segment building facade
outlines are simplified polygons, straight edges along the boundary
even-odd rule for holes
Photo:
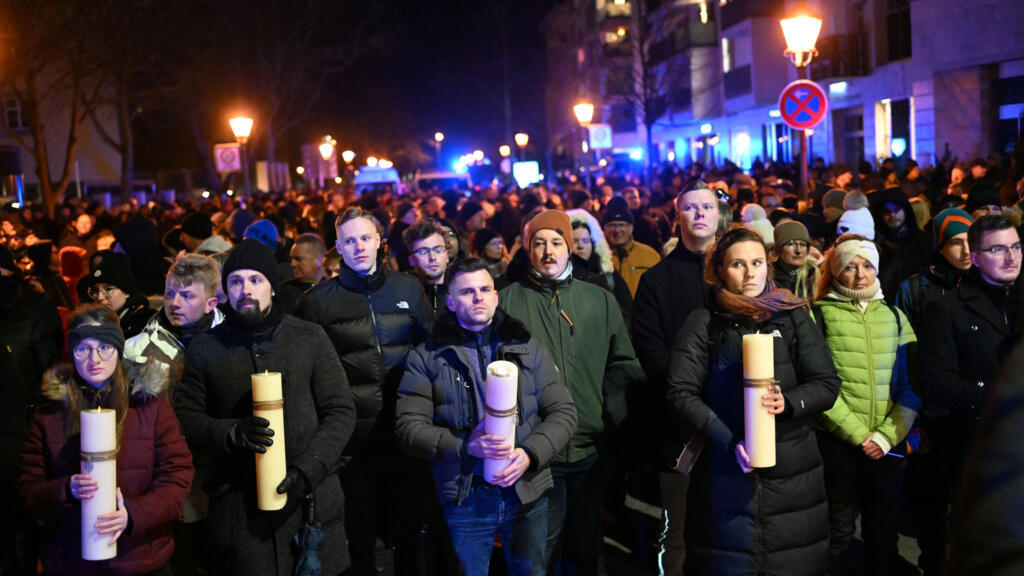
[[[882,158],[915,159],[925,167],[945,158],[964,160],[1009,152],[1021,134],[1024,121],[1024,35],[1020,34],[1024,3],[1014,0],[813,0],[807,3],[824,21],[809,75],[829,94],[830,108],[826,118],[808,134],[809,158],[821,157],[828,163],[876,162]],[[798,137],[781,121],[777,101],[783,88],[798,77],[796,69],[783,54],[785,44],[778,21],[796,4],[795,0],[640,0],[592,0],[562,3],[552,11],[575,18],[582,33],[574,49],[578,71],[576,93],[585,92],[598,103],[595,120],[613,124],[615,152],[626,152],[644,146],[648,125],[654,145],[649,152],[655,160],[722,165],[727,159],[746,169],[758,160],[791,161],[798,156]],[[573,127],[570,103],[549,100],[549,133],[556,137]],[[632,65],[631,84],[624,87],[614,83],[616,58]],[[567,76],[549,70],[549,84],[567,84]],[[638,78],[650,79],[646,92],[638,88]],[[549,43],[549,61],[555,56]]]

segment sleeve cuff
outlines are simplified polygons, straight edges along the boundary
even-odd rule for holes
[[[881,434],[875,431],[871,436],[871,440],[879,446],[886,455],[888,453],[892,450],[892,446],[886,438]]]

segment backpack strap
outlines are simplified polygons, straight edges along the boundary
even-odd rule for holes
[[[897,307],[893,304],[886,303],[888,307],[894,315],[896,320],[897,326],[897,337],[901,336],[902,330],[902,325],[901,316]]]

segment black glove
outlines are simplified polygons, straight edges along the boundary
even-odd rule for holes
[[[269,421],[263,418],[255,416],[248,416],[237,421],[230,430],[228,436],[228,443],[230,447],[238,450],[255,452],[261,454],[266,453],[266,447],[272,446],[273,442],[271,438],[275,432],[269,428]]]
[[[293,467],[289,467],[284,479],[276,489],[278,494],[284,494],[289,493],[304,496],[309,488],[309,482],[306,478],[304,473],[297,468]]]

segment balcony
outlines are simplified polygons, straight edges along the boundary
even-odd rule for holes
[[[784,13],[785,0],[733,0],[720,8],[722,31],[749,19],[765,17],[777,18]]]
[[[865,34],[836,34],[819,39],[817,45],[820,54],[812,61],[810,68],[811,79],[818,80],[832,78],[865,76],[869,74],[867,52],[867,40]]]

